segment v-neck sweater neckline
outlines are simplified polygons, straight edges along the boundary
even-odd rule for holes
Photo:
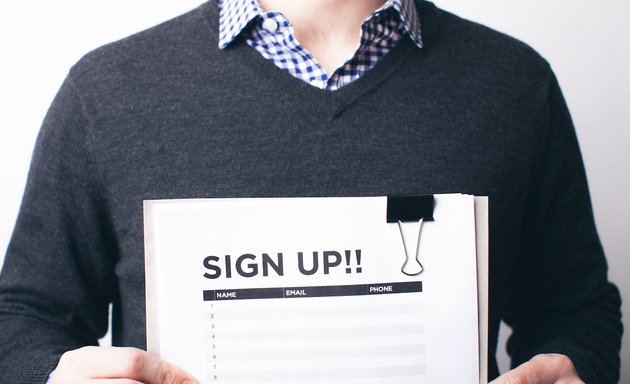
[[[222,55],[231,55],[230,59],[258,74],[269,86],[277,88],[281,92],[296,98],[304,102],[319,106],[323,110],[330,111],[325,115],[333,119],[341,114],[356,101],[379,86],[388,78],[394,74],[414,54],[423,54],[426,48],[418,48],[413,42],[409,36],[405,36],[395,47],[372,68],[353,82],[333,91],[320,89],[305,82],[293,76],[262,56],[241,38],[237,38],[233,45],[221,50]],[[431,3],[417,2],[417,8],[423,21],[422,28],[422,33],[425,39],[430,39],[435,22],[435,8]],[[219,9],[214,1],[209,1],[206,5],[206,18],[213,37],[212,43],[218,51],[219,27]]]

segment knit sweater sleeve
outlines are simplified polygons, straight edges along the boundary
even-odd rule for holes
[[[566,105],[555,77],[551,76],[548,101],[548,126],[543,158],[530,193],[528,210],[525,219],[524,246],[515,269],[511,295],[503,318],[514,330],[507,345],[514,367],[540,353],[561,353],[570,357],[583,381],[590,384],[616,383],[619,378],[619,353],[622,330],[619,293],[616,287],[607,280],[607,265],[595,227],[585,173],[573,125]]]
[[[0,277],[0,378],[0,383],[44,383],[48,375],[54,368],[63,352],[87,345],[96,345],[107,329],[108,307],[112,294],[112,258],[114,254],[102,198],[96,181],[97,175],[89,145],[92,122],[69,77],[59,91],[45,119],[37,140],[22,204]]]

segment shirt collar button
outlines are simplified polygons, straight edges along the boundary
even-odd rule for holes
[[[271,18],[266,18],[268,19],[263,20],[262,27],[266,30],[271,33],[275,33],[279,27],[278,22]]]

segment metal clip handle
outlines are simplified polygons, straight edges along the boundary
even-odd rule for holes
[[[409,276],[414,276],[418,275],[423,271],[423,267],[419,259],[419,253],[421,234],[424,220],[421,217],[418,224],[418,233],[416,245],[415,257],[411,258],[411,253],[409,252],[402,227],[402,223],[399,219],[398,224],[405,252],[406,259],[401,269],[401,272]]]

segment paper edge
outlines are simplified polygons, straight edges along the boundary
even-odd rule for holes
[[[488,287],[489,281],[489,233],[488,229],[489,219],[488,206],[489,208],[489,200],[487,196],[475,196],[474,200],[475,210],[476,243],[477,259],[478,308],[479,334],[479,362],[480,366],[479,377],[479,384],[487,384],[488,380],[488,309],[489,291]]]
[[[156,201],[144,200],[143,205],[144,235],[145,270],[146,336],[147,351],[159,357],[160,357],[159,318],[159,305],[157,287],[158,274],[156,261],[155,248],[154,213]]]

